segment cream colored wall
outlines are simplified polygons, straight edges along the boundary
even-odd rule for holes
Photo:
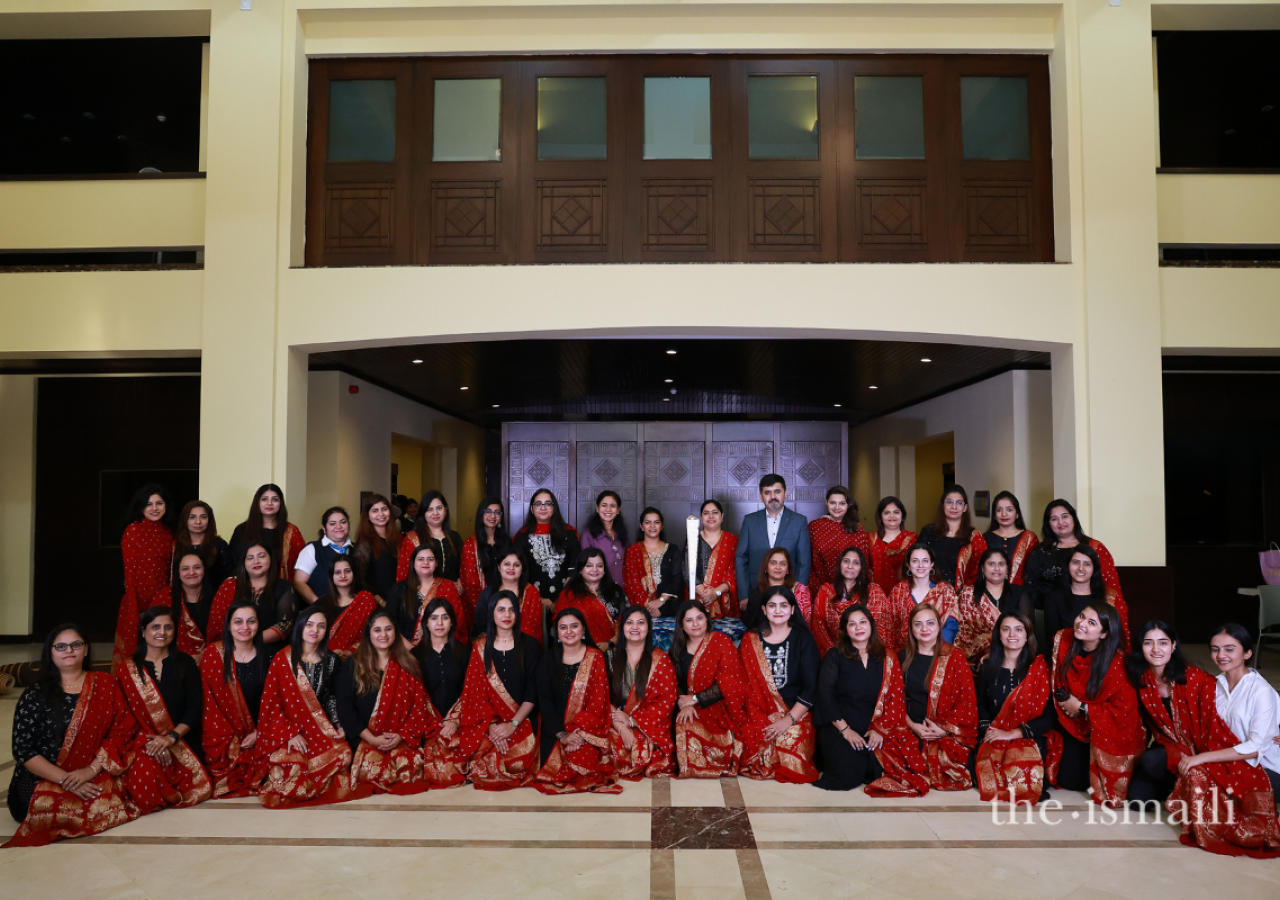
[[[424,471],[424,447],[422,443],[392,434],[392,463],[398,466],[398,477],[397,492],[416,499],[421,497],[424,491],[423,485],[430,481]]]
[[[1280,175],[1196,174],[1162,174],[1157,176],[1158,220],[1159,241],[1163,244],[1212,244],[1280,244]]]
[[[0,468],[0,635],[26,635],[30,633],[32,621],[32,537],[34,526],[36,377],[23,375],[0,375]]]
[[[955,434],[948,434],[915,446],[915,489],[914,530],[918,530],[933,520],[936,510],[936,505],[943,488],[943,464],[955,462]]]
[[[189,179],[0,182],[0,250],[85,249],[110,249],[136,247],[199,247],[204,245],[205,205],[205,180]]]

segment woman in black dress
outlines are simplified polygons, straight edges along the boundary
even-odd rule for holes
[[[863,605],[856,604],[847,608],[841,615],[838,644],[823,659],[819,673],[817,706],[814,714],[819,726],[818,736],[823,762],[823,774],[815,784],[821,789],[845,791],[873,782],[884,772],[873,750],[882,744],[883,737],[870,728],[884,678],[885,646],[878,636],[874,619]]]
[[[440,734],[446,742],[452,738],[458,727],[457,717],[450,717],[461,696],[466,673],[472,651],[471,645],[458,639],[456,632],[457,617],[451,602],[443,598],[435,598],[428,605],[424,615],[426,633],[423,640],[412,651],[420,666],[426,691],[435,709],[445,719]]]
[[[399,548],[401,538],[398,526],[392,516],[390,503],[384,495],[374,494],[365,501],[352,553],[363,579],[366,588],[381,602],[385,603],[395,582]]]
[[[581,548],[576,531],[564,521],[554,494],[548,490],[538,490],[530,500],[530,507],[523,526],[514,538],[514,545],[530,562],[529,579],[538,589],[540,596],[549,603],[548,609],[554,606],[565,583],[574,573],[573,566]]]

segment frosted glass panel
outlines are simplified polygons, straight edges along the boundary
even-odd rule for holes
[[[816,76],[750,76],[748,82],[749,156],[756,159],[815,159],[819,158],[818,113],[818,85]]]
[[[916,76],[855,76],[856,135],[856,156],[860,159],[923,159],[925,155],[923,103],[923,78]]]
[[[605,159],[607,155],[607,92],[606,79],[602,77],[547,77],[538,79],[538,160]]]
[[[435,81],[433,141],[433,161],[500,161],[501,78],[482,79],[441,79]]]
[[[645,128],[643,159],[712,159],[710,93],[711,79],[706,77],[645,77]]]
[[[396,85],[394,80],[342,80],[330,82],[328,162],[349,162],[353,161],[390,162],[395,160],[395,125]]]
[[[1025,76],[971,76],[961,78],[961,101],[964,153],[965,159],[1024,160],[1030,158],[1028,98],[1028,82]]]

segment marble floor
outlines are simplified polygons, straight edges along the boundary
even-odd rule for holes
[[[79,900],[128,900],[160,897],[391,900],[437,897],[516,900],[784,900],[903,900],[925,896],[982,900],[1117,900],[1194,900],[1227,892],[1233,900],[1274,900],[1280,896],[1280,862],[1220,857],[1180,845],[1171,825],[1103,820],[1081,794],[1054,790],[1053,823],[1011,821],[1005,806],[998,822],[974,792],[934,793],[916,800],[875,800],[860,792],[830,794],[813,788],[735,779],[708,781],[658,781],[627,784],[622,794],[548,797],[529,789],[495,795],[464,787],[411,797],[379,797],[333,807],[283,811],[262,810],[253,800],[218,801],[189,810],[165,811],[98,836],[43,848],[0,850],[0,896],[10,900],[72,896]],[[7,787],[11,767],[10,729],[16,693],[0,696],[0,787]],[[16,826],[4,815],[0,835],[6,838]]]

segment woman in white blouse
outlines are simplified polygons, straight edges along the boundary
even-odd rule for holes
[[[1247,661],[1253,657],[1254,642],[1249,632],[1237,623],[1225,623],[1210,640],[1211,655],[1221,673],[1217,678],[1216,706],[1219,715],[1242,742],[1232,749],[1252,765],[1261,765],[1271,782],[1274,791],[1280,792],[1280,748],[1275,739],[1280,733],[1280,696],[1256,670],[1247,666]]]

